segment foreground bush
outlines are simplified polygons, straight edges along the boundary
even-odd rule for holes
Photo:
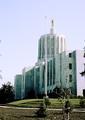
[[[63,120],[67,120],[65,119],[70,120],[70,112],[72,111],[71,104],[69,100],[66,100],[65,103],[63,110]]]
[[[85,108],[85,101],[82,97],[80,100],[80,106],[81,108]]]
[[[43,102],[42,104],[41,102],[39,110],[36,112],[36,115],[39,117],[46,117],[47,113],[46,115],[46,106]]]
[[[44,102],[46,106],[47,109],[47,106],[51,105],[51,103],[48,97],[44,97]]]
[[[10,82],[6,83],[8,84],[3,84],[1,88],[0,89],[0,104],[4,104],[10,102],[14,100],[14,89]]]

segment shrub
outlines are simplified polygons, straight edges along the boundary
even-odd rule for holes
[[[64,106],[63,110],[62,108],[63,116],[63,120],[70,120],[70,113],[72,110],[71,104],[69,100],[66,100]]]
[[[47,106],[51,104],[51,103],[48,97],[46,97],[44,98],[44,102],[46,106],[47,109]]]
[[[40,117],[46,117],[47,113],[46,115],[46,107],[44,103],[42,103],[41,102],[40,107],[36,113],[37,116]]]
[[[82,97],[80,100],[80,104],[79,102],[81,108],[84,108],[85,106],[85,101]]]
[[[1,88],[0,89],[0,104],[4,104],[9,102],[14,101],[14,89],[10,82],[6,83],[8,84],[3,84]]]
[[[71,112],[72,108],[71,109],[71,104],[69,100],[68,100],[64,102],[66,103],[65,104],[64,108],[66,113]]]

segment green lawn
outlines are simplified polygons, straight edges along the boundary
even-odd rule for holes
[[[24,99],[26,100],[21,100],[9,103],[8,105],[20,107],[38,107],[41,105],[39,104],[43,102],[43,99]],[[47,107],[54,108],[62,108],[63,107],[63,103],[62,100],[58,99],[60,100],[56,99],[49,99],[51,103],[51,105]],[[80,99],[69,99],[71,103],[72,106],[76,108],[77,107],[79,107],[79,103]]]
[[[15,109],[9,108],[0,108],[0,120],[63,120],[63,116],[62,111],[54,111],[50,110],[49,112],[47,109],[47,114],[46,118],[41,118],[36,116],[36,114],[35,114],[37,110],[33,109],[23,109],[25,110],[21,109],[18,109],[18,111],[15,107]],[[85,113],[81,112],[82,113],[72,112],[70,115],[70,120],[85,120]]]

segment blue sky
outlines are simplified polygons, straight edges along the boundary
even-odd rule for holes
[[[14,76],[18,73],[20,73],[23,67],[28,66],[34,65],[37,60],[38,42],[39,39],[42,34],[49,33],[50,25],[50,20],[54,18],[55,23],[55,27],[56,33],[64,34],[66,37],[68,48],[73,50],[76,49],[82,49],[83,47],[84,42],[85,38],[85,0],[0,0],[0,40],[2,40],[1,44],[0,45],[0,51],[2,55],[0,58],[0,68],[2,71],[3,80],[0,80],[0,84],[1,83],[9,81],[13,83],[14,81]],[[45,16],[47,16],[47,19],[45,19]]]

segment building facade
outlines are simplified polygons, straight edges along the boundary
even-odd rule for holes
[[[17,74],[15,77],[14,89],[15,91],[15,99],[21,99],[21,85],[22,75],[21,74]]]
[[[85,89],[85,82],[83,79],[82,81],[82,76],[80,74],[83,68],[83,65],[85,62],[83,55],[83,51],[67,51],[66,46],[66,40],[64,36],[62,35],[58,35],[54,33],[54,24],[52,20],[52,22],[51,29],[49,34],[42,35],[39,40],[38,45],[38,59],[35,65],[30,69],[28,69],[24,68],[22,73],[21,84],[20,82],[21,88],[21,99],[25,98],[26,97],[30,95],[28,93],[32,90],[34,90],[36,95],[40,94],[44,94],[46,95],[50,93],[52,93],[55,88],[66,88],[70,89],[71,93],[74,95],[82,95],[82,90]],[[17,89],[18,90],[17,85],[16,83],[15,86],[15,90],[18,97]],[[15,78],[15,84],[17,80],[17,84],[18,82],[18,80],[16,76]],[[83,85],[81,87],[81,81]],[[16,98],[17,100],[17,97]]]
[[[74,53],[75,57],[75,62],[76,74],[75,72],[76,78],[76,83],[77,95],[83,95],[83,91],[85,90],[85,77],[84,76],[82,77],[80,73],[83,71],[84,71],[84,66],[85,62],[84,51],[78,50],[77,49]]]

